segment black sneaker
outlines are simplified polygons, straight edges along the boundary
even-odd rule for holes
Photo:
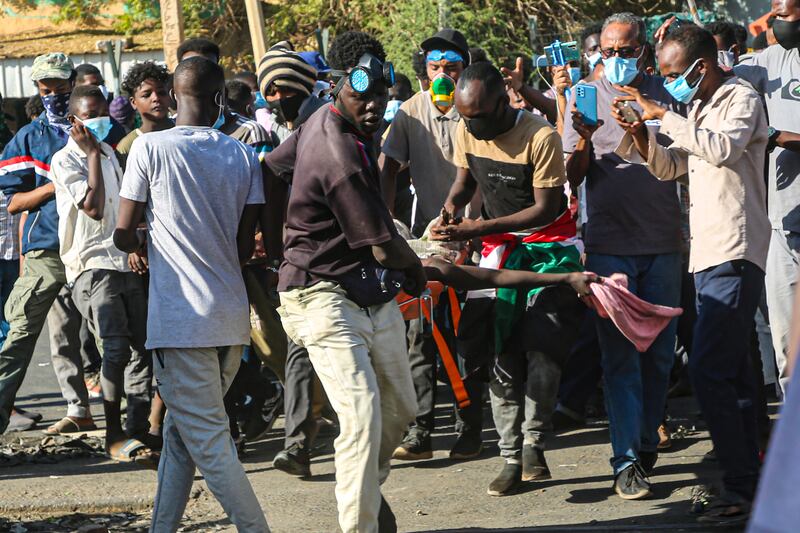
[[[645,475],[650,476],[652,473],[658,459],[658,452],[649,452],[641,451],[638,453],[639,459],[639,463]]]
[[[501,472],[490,484],[487,493],[492,496],[504,496],[512,493],[522,484],[522,465],[518,464],[506,463]]]
[[[465,460],[477,458],[482,453],[482,440],[479,435],[471,435],[464,433],[458,434],[458,436],[456,441],[450,451],[449,458],[455,460]]]
[[[294,476],[305,477],[311,476],[310,465],[310,459],[308,451],[301,448],[295,444],[278,453],[273,460],[273,467]]]
[[[614,482],[614,490],[622,499],[629,500],[635,500],[647,498],[651,495],[650,484],[641,468],[642,467],[635,463],[630,465],[617,475]]]
[[[394,459],[406,461],[410,461],[426,459],[431,459],[433,455],[430,438],[422,438],[414,434],[409,434],[399,446],[394,451],[392,457]]]
[[[534,481],[551,479],[551,475],[545,459],[543,450],[531,445],[524,445],[522,453],[522,481]]]
[[[750,517],[751,503],[739,500],[731,499],[720,496],[721,497],[710,498],[703,506],[697,518],[698,522],[710,524],[725,525],[729,526],[746,524]]]
[[[381,501],[378,519],[378,533],[397,533],[398,529],[397,528],[396,518],[385,498],[381,494]]]

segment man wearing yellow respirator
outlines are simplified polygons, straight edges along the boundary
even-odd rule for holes
[[[379,161],[384,198],[390,210],[394,210],[397,172],[408,165],[415,196],[415,206],[412,216],[411,230],[416,237],[421,236],[431,221],[437,218],[456,175],[456,168],[452,162],[455,132],[461,119],[453,103],[456,82],[462,71],[470,64],[469,47],[465,38],[458,30],[444,29],[422,43],[430,85],[429,89],[418,93],[403,103],[392,122],[384,140]],[[432,340],[422,335],[422,323],[411,320],[408,324],[409,355],[418,404],[417,418],[411,425],[407,436],[395,452],[394,458],[402,461],[432,458],[431,435],[434,428],[435,382],[435,365],[436,349]],[[464,381],[470,398],[475,398],[470,407],[456,410],[458,438],[450,453],[452,459],[464,459],[476,457],[481,451],[482,414],[480,409],[483,383],[468,378]]]

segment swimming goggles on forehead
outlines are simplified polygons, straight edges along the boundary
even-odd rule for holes
[[[434,50],[427,53],[426,62],[438,62],[442,60],[449,62],[464,62],[463,57],[458,53],[452,50]]]
[[[352,89],[356,92],[360,94],[366,93],[373,87],[375,83],[381,81],[388,87],[392,87],[395,83],[395,75],[393,64],[388,61],[382,62],[376,57],[371,54],[363,54],[359,60],[358,64],[349,71],[333,70],[332,76],[340,78],[333,91],[334,95],[338,95],[345,82],[349,80]]]

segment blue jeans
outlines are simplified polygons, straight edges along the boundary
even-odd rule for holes
[[[754,264],[744,260],[726,262],[695,274],[698,316],[689,364],[690,375],[698,401],[708,426],[723,475],[723,482],[727,495],[751,502],[754,496],[759,470],[756,412],[756,378],[749,351],[755,313],[764,285],[764,272]]]
[[[670,373],[673,364],[677,320],[673,319],[645,353],[639,353],[631,342],[624,337],[611,320],[598,318],[596,322],[602,358],[603,378],[613,454],[611,464],[616,475],[633,463],[638,462],[639,452],[655,452],[658,442],[658,427],[663,420]],[[619,273],[628,275],[628,287],[631,292],[647,302],[669,306],[677,306],[680,300],[681,278],[681,257],[679,253],[626,256],[591,254],[587,257],[587,270],[603,276]]]
[[[0,260],[0,348],[3,345],[9,329],[9,325],[5,318],[4,307],[15,282],[19,275],[19,259],[13,259],[11,260]]]

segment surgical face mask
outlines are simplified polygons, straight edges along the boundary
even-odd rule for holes
[[[109,92],[106,86],[104,85],[99,85],[98,87],[101,92],[103,95],[104,99],[108,100],[109,94]]]
[[[112,127],[111,119],[107,116],[103,116],[84,120],[77,117],[75,117],[83,126],[93,134],[98,141],[103,141],[108,135]]]
[[[443,72],[437,75],[431,82],[429,92],[433,102],[439,109],[445,112],[451,108],[454,102],[455,80]]]
[[[591,55],[583,54],[589,66],[590,72],[594,70],[597,65],[602,61],[602,55],[599,51]]]
[[[384,120],[390,124],[394,118],[402,105],[403,101],[394,99],[388,102],[386,110],[384,116]]]
[[[254,101],[254,109],[262,109],[267,107],[267,102],[266,100],[260,91],[253,91]]]
[[[46,95],[41,97],[42,102],[48,116],[50,117],[64,119],[68,113],[68,108],[71,92],[67,93]]]
[[[463,117],[467,131],[478,140],[489,141],[506,132],[502,130],[505,124],[505,114],[509,109],[507,105],[503,105],[498,114],[497,110],[490,116],[470,119]]]
[[[580,67],[570,67],[569,70],[570,81],[572,86],[576,85],[582,78],[581,71]]]
[[[639,57],[631,58],[622,58],[615,55],[611,57],[603,60],[604,66],[604,74],[610,83],[625,86],[629,84],[636,78],[639,73],[638,63]]]
[[[696,81],[694,87],[690,86],[686,78],[687,75],[692,72],[700,60],[698,58],[686,71],[673,81],[668,83],[665,80],[664,87],[674,99],[682,103],[687,104],[693,100],[700,87],[700,85],[705,75],[704,74]]]
[[[219,110],[218,116],[214,123],[211,127],[214,129],[220,130],[225,122],[225,107],[222,95],[222,93],[218,93],[215,97],[215,102],[218,106]]]
[[[790,50],[800,48],[800,20],[790,22],[776,19],[773,23],[773,28],[774,35],[778,43],[785,49]]]
[[[301,94],[295,94],[295,95],[288,97],[270,101],[267,101],[268,106],[274,113],[278,122],[282,124],[294,121],[299,115],[299,111],[306,97]]]
[[[729,50],[718,50],[718,63],[721,67],[732,68],[735,64],[735,53]]]

